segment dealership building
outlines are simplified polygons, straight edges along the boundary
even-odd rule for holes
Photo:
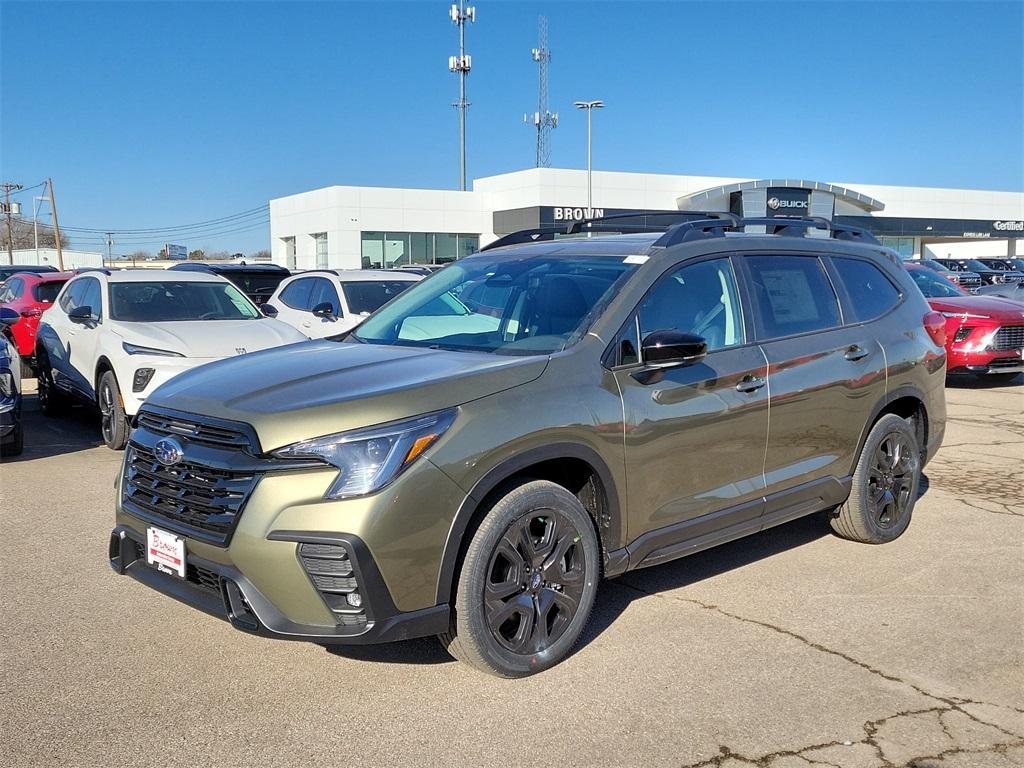
[[[471,191],[333,186],[270,200],[272,260],[291,269],[392,267],[407,264],[444,263],[470,254],[504,234],[523,229],[565,225],[587,218],[635,212],[716,211],[737,213],[745,217],[820,216],[838,223],[863,227],[905,257],[989,257],[1024,256],[1024,193],[826,182],[803,179],[753,179],[594,171],[592,181],[593,210],[588,210],[587,171],[535,168],[474,180]]]

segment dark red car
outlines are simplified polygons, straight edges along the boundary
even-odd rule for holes
[[[968,374],[991,375],[1010,378],[1024,372],[1024,303],[1004,298],[970,294],[927,268],[907,263],[906,268],[934,310],[942,313],[946,319],[947,373],[952,374]]]
[[[30,363],[34,354],[36,335],[40,317],[44,311],[50,307],[64,284],[74,276],[77,272],[44,272],[40,273],[20,272],[11,276],[0,285],[0,306],[7,307],[19,312],[21,319],[9,327],[8,333],[19,354]]]

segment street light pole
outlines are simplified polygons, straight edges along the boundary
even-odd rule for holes
[[[587,214],[586,218],[592,218],[593,207],[592,190],[592,113],[594,109],[604,108],[604,102],[600,100],[593,100],[591,101],[578,101],[573,103],[576,108],[586,110],[587,116],[587,177],[588,197]]]

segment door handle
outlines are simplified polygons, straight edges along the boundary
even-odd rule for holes
[[[740,392],[749,393],[753,392],[765,386],[766,382],[765,378],[747,375],[736,385],[735,389]]]
[[[846,351],[844,357],[850,361],[857,361],[869,355],[869,351],[855,344],[849,347]]]

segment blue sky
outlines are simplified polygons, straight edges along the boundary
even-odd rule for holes
[[[549,100],[562,117],[553,137],[552,166],[585,168],[585,121],[571,101],[601,97],[608,107],[595,115],[594,167],[606,170],[816,179],[870,183],[1020,190],[1024,187],[1024,3],[854,2],[777,3],[503,2],[480,0],[467,36],[474,67],[469,80],[469,178],[532,166],[534,133],[521,121],[536,103],[536,67],[530,59],[539,12],[549,16],[552,62]],[[189,224],[256,208],[271,198],[330,184],[455,188],[458,182],[456,78],[447,71],[447,57],[457,51],[457,35],[443,2],[361,2],[40,3],[4,2],[1,8],[0,176],[29,185],[53,176],[62,224],[84,228],[138,229]],[[269,229],[256,218],[241,220],[251,230],[187,239],[188,246],[248,251],[268,246]],[[158,249],[161,238],[145,244],[124,234],[113,250]],[[100,241],[72,233],[75,245],[99,249]]]

